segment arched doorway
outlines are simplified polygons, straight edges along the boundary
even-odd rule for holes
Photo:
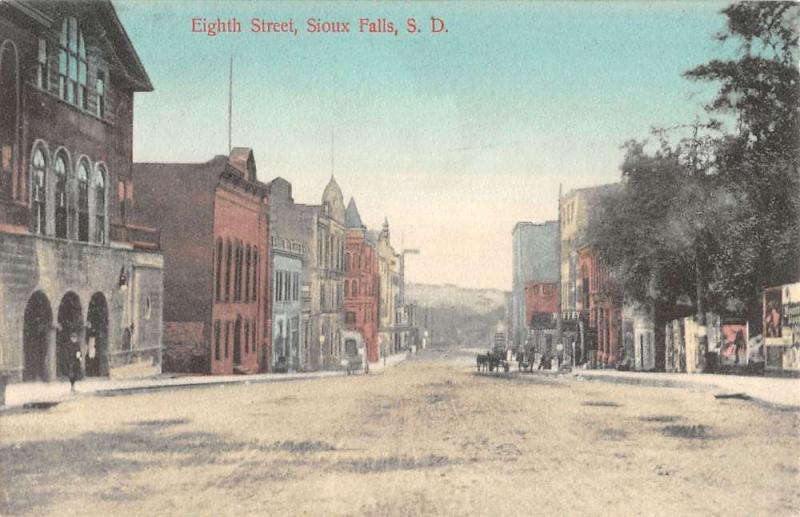
[[[238,316],[235,323],[234,327],[233,338],[233,364],[237,365],[241,364],[241,343],[242,323],[241,316]]]
[[[23,345],[24,364],[23,375],[23,381],[46,380],[47,354],[47,344],[48,336],[52,326],[52,310],[49,301],[43,292],[37,291],[30,298],[26,306],[24,314]]]
[[[73,292],[68,292],[63,297],[60,304],[58,314],[58,319],[59,329],[56,336],[57,356],[57,376],[67,376],[69,372],[70,350],[70,338],[72,334],[76,334],[79,343],[83,333],[83,323],[81,306],[79,296]]]
[[[86,350],[86,376],[108,376],[108,311],[105,297],[102,293],[98,292],[91,297],[87,315]]]

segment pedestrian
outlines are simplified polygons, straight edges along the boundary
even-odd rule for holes
[[[71,392],[75,392],[75,382],[81,377],[82,357],[77,333],[73,332],[70,335],[68,347],[69,359],[69,367],[68,371],[71,388]]]

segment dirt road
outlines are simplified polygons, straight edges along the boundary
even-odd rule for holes
[[[472,355],[429,351],[382,374],[269,384],[220,387],[109,397],[80,397],[46,411],[4,415],[0,421],[1,514],[82,515],[797,515],[800,505],[800,414],[768,409],[740,400],[717,400],[708,392],[596,383],[542,375],[477,376]]]

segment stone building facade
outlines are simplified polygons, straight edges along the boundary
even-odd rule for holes
[[[133,170],[143,184],[138,190],[137,219],[160,228],[165,262],[164,275],[164,366],[167,371],[218,374],[254,373],[268,369],[272,311],[270,290],[271,280],[268,187],[257,180],[255,158],[249,148],[233,148],[229,156],[217,156],[205,163],[174,164],[158,163],[136,163]]]
[[[548,221],[543,223],[520,222],[515,225],[512,234],[512,313],[510,338],[514,347],[522,344],[527,325],[525,312],[526,308],[525,286],[530,282],[553,282],[558,280],[558,221]]]
[[[399,292],[399,260],[397,254],[391,244],[390,237],[389,221],[385,219],[382,229],[377,238],[378,246],[379,300],[378,310],[379,316],[379,324],[378,345],[381,355],[397,354],[400,350],[400,337],[396,330],[397,322],[397,311]]]
[[[321,367],[325,369],[339,369],[341,365],[342,347],[342,330],[344,330],[344,266],[346,241],[345,230],[345,208],[340,187],[332,176],[323,192],[322,203],[319,208],[316,224],[316,237],[317,259],[312,272],[312,314],[318,314],[316,325],[319,347]]]
[[[324,191],[320,205],[310,205],[295,203],[290,182],[282,178],[275,178],[269,185],[273,217],[272,228],[277,236],[298,241],[302,245],[303,263],[300,288],[301,320],[300,348],[302,352],[300,363],[303,370],[336,369],[340,367],[344,321],[344,295],[345,209],[341,190],[332,176]]]
[[[345,260],[345,281],[344,285],[345,307],[345,325],[347,329],[360,332],[367,346],[367,359],[373,363],[379,360],[378,337],[378,308],[379,286],[377,250],[374,242],[367,238],[367,229],[363,224],[354,199],[351,198],[348,204],[345,217],[347,229]]]
[[[152,91],[151,83],[110,2],[0,2],[0,308],[0,367],[13,381],[54,380],[66,374],[67,344],[75,333],[84,352],[86,376],[122,375],[128,368],[145,374],[160,371],[161,359],[162,258],[157,230],[131,224],[128,214],[133,203],[132,144],[132,117],[134,93]]]

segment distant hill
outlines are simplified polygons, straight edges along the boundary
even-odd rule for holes
[[[407,284],[405,292],[406,300],[417,304],[422,310],[421,315],[427,314],[433,321],[434,343],[439,344],[469,347],[488,347],[494,335],[498,322],[506,322],[506,300],[509,293],[496,289],[479,289],[465,288],[449,284],[440,285],[420,284]]]
[[[442,308],[464,308],[476,313],[483,314],[493,312],[498,309],[504,310],[508,292],[496,289],[481,289],[465,288],[450,284],[437,285],[423,284],[406,284],[405,295],[408,300],[424,306]]]

